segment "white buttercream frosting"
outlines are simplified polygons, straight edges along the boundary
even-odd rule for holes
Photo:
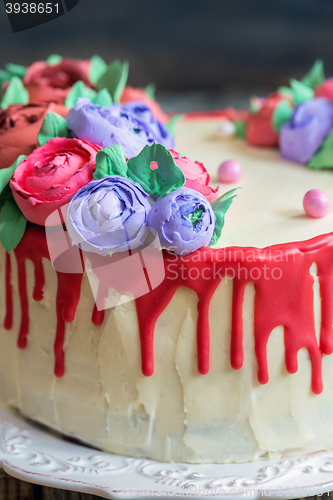
[[[242,462],[265,456],[295,455],[333,448],[333,425],[330,411],[333,404],[333,356],[323,358],[323,391],[319,396],[311,393],[311,366],[307,350],[303,349],[298,354],[298,371],[291,376],[285,369],[284,334],[282,325],[274,329],[268,341],[269,382],[265,385],[258,384],[253,329],[255,288],[251,282],[246,287],[243,309],[244,337],[244,364],[240,370],[231,369],[230,362],[231,320],[233,279],[223,279],[214,294],[210,306],[210,369],[207,375],[198,374],[196,327],[198,314],[196,293],[186,288],[180,288],[159,318],[155,330],[155,373],[150,377],[143,376],[141,369],[141,351],[135,302],[131,301],[106,311],[105,322],[100,326],[93,326],[91,319],[94,302],[88,278],[84,277],[81,296],[74,321],[66,326],[65,352],[66,356],[66,369],[64,377],[58,378],[53,374],[54,360],[53,347],[56,323],[56,307],[57,277],[49,261],[43,260],[46,280],[44,298],[40,303],[31,299],[34,278],[32,262],[26,261],[30,319],[27,349],[20,350],[16,345],[20,316],[16,259],[12,254],[14,306],[14,324],[12,330],[0,330],[0,398],[5,404],[16,407],[24,414],[51,427],[111,452],[135,456],[147,456],[157,460],[199,462]],[[217,120],[186,121],[178,125],[178,147],[181,153],[194,160],[203,161],[215,181],[220,161],[232,158],[242,162],[244,173],[240,183],[242,189],[227,215],[219,246],[238,245],[263,247],[269,244],[306,239],[333,230],[332,214],[320,220],[313,220],[305,216],[302,210],[302,196],[310,188],[324,189],[329,195],[333,187],[333,173],[312,171],[280,160],[276,151],[254,149],[239,141],[223,142],[214,139]],[[310,270],[314,277],[314,306],[317,332],[320,324],[320,296],[315,263]],[[0,284],[4,296],[4,253],[1,249]],[[0,300],[0,315],[4,318],[4,300]],[[221,186],[221,192],[229,190],[231,186]]]

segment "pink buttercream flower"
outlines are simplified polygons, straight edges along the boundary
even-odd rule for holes
[[[183,172],[186,178],[185,187],[196,190],[206,197],[210,202],[218,198],[219,196],[218,192],[218,188],[214,189],[210,186],[210,177],[206,169],[202,163],[198,162],[194,162],[190,161],[187,157],[181,157],[178,152],[171,149],[170,151],[173,157],[176,164]]]
[[[23,80],[25,86],[29,93],[29,101],[33,103],[40,102],[50,102],[63,103],[72,86],[78,81],[82,80],[86,86],[91,86],[88,77],[90,66],[90,60],[66,59],[66,58],[57,64],[51,65],[43,61],[34,62],[28,69]]]
[[[333,78],[329,78],[315,88],[315,97],[323,97],[328,99],[333,100]]]
[[[252,146],[273,147],[278,145],[279,136],[277,132],[274,130],[272,120],[275,109],[285,97],[275,93],[270,95],[265,99],[263,101],[261,108],[255,113],[250,113],[248,119],[246,131],[246,139]]]
[[[46,218],[57,209],[68,203],[77,190],[84,186],[93,179],[93,173],[96,167],[96,155],[100,148],[82,140],[57,137],[51,139],[43,146],[35,150],[19,164],[10,183],[15,201],[26,218],[31,222],[44,226]]]
[[[52,112],[59,114],[64,117],[66,117],[68,110],[65,106],[52,103],[42,103],[38,105],[11,105],[0,113],[0,169],[9,167],[21,155],[29,155],[38,145],[38,134],[44,119],[47,113]]]

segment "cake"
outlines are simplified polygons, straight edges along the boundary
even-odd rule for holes
[[[27,417],[98,448],[118,454],[167,461],[198,463],[244,462],[266,457],[301,455],[333,448],[333,427],[330,416],[333,400],[333,283],[333,213],[321,218],[308,217],[301,206],[305,193],[315,188],[330,194],[333,189],[332,162],[330,158],[332,121],[330,80],[324,80],[319,62],[303,80],[263,100],[252,100],[250,114],[229,110],[219,113],[189,114],[176,124],[176,152],[168,141],[166,147],[147,143],[142,152],[127,151],[128,162],[118,146],[106,145],[106,139],[94,136],[95,144],[91,145],[87,127],[74,133],[83,123],[82,109],[90,106],[105,116],[107,106],[87,104],[87,90],[77,96],[66,122],[72,133],[69,139],[63,116],[43,112],[38,136],[39,146],[24,159],[20,157],[6,178],[10,185],[2,193],[0,281],[1,285],[0,398],[3,403],[18,410]],[[97,205],[103,207],[104,194],[97,194],[115,181],[124,199],[131,193],[137,216],[129,253],[120,252],[123,236],[112,229],[107,244],[99,233],[89,240],[87,233],[94,225],[88,217],[102,226],[107,219],[94,212]],[[153,253],[148,265],[145,251],[156,250],[155,240],[148,245],[138,225],[152,227],[152,237],[161,236],[160,226],[163,222],[162,247],[166,248],[169,234],[167,224],[177,216],[167,218],[164,202],[180,211],[188,199],[197,208],[188,213],[193,227],[191,244],[175,238],[169,249]],[[75,183],[72,176],[59,195],[58,186],[50,180],[49,168],[41,176],[36,171],[37,162],[60,150],[86,156],[84,167]],[[216,190],[218,165],[229,158],[241,162],[243,175],[235,184],[219,186],[222,195]],[[146,290],[128,292],[127,281],[137,284],[134,262],[140,258]],[[4,207],[12,189],[15,219],[8,216]],[[221,123],[224,131],[247,136],[218,138],[216,132]],[[165,161],[172,174],[156,174]],[[37,194],[32,204],[27,193],[32,184]],[[153,200],[151,210],[142,185],[146,186]],[[164,129],[159,128],[163,140],[172,141]],[[55,196],[44,196],[45,184]],[[118,305],[104,305],[115,296]],[[16,206],[28,220],[25,226]],[[158,259],[163,255],[163,277]],[[109,275],[105,262],[113,266]],[[136,142],[123,145],[139,147]],[[6,184],[2,173],[1,188]],[[180,190],[182,198],[174,198]]]

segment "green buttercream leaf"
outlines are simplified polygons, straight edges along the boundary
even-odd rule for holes
[[[95,180],[101,179],[107,176],[112,175],[120,175],[127,178],[127,171],[128,167],[125,154],[124,154],[120,144],[116,144],[116,145],[103,149],[97,153],[96,158],[96,168],[93,176]]]
[[[46,63],[51,66],[59,64],[63,59],[63,57],[57,54],[52,54],[46,59]]]
[[[260,109],[260,103],[258,98],[256,97],[251,97],[249,101],[249,110],[251,114],[253,114],[257,113]]]
[[[5,81],[10,81],[12,75],[9,72],[2,69],[0,69],[0,91],[2,87]]]
[[[311,159],[308,164],[308,167],[316,170],[333,168],[333,130],[329,135],[323,142],[319,150]]]
[[[73,85],[68,95],[67,96],[64,104],[69,109],[75,106],[77,99],[81,97],[88,98],[92,101],[94,98],[96,94],[96,92],[92,89],[85,86],[84,82],[80,80]]]
[[[235,137],[237,138],[241,138],[241,139],[245,137],[245,133],[246,125],[245,121],[241,120],[236,120],[234,121],[235,129]]]
[[[24,234],[26,228],[27,220],[22,213],[15,202],[11,195],[5,202],[1,210],[0,219],[0,240],[2,245],[7,251],[9,254],[16,247],[22,238]]]
[[[288,97],[288,98],[293,99],[293,92],[291,88],[285,86],[281,86],[277,89],[277,93],[283,96]]]
[[[181,114],[177,114],[170,118],[170,120],[165,124],[165,128],[173,135],[175,136],[175,128],[177,124],[185,115],[185,113],[179,113]]]
[[[240,188],[236,188],[229,191],[222,195],[219,199],[212,202],[212,208],[214,212],[215,218],[215,228],[211,245],[216,244],[220,237],[224,225],[225,219],[225,215],[232,203],[234,199],[237,195],[233,193]]]
[[[54,112],[49,112],[45,117],[42,124],[38,134],[38,141],[40,146],[42,146],[50,139],[54,137],[69,137],[69,132],[67,127],[67,123],[66,119]]]
[[[21,79],[17,76],[13,76],[10,81],[8,86],[1,101],[0,106],[3,110],[12,104],[27,104],[29,101],[29,96],[28,92],[25,88]]]
[[[155,100],[155,96],[156,86],[154,83],[150,83],[145,87],[145,91],[148,95],[150,97]]]
[[[124,61],[123,63],[118,59],[109,64],[107,70],[103,76],[99,80],[97,86],[99,90],[106,88],[109,92],[112,98],[113,102],[119,103],[124,88],[125,88],[127,82],[129,67],[128,61]]]
[[[0,169],[0,193],[3,193],[2,192],[8,184],[12,177],[15,170],[22,160],[26,158],[26,156],[24,155],[20,155],[17,159],[11,166],[6,168]]]
[[[325,81],[325,76],[323,68],[323,61],[319,59],[315,61],[315,62],[311,69],[309,71],[301,80],[304,84],[313,89],[324,81]]]
[[[92,103],[104,106],[110,106],[112,103],[112,99],[107,89],[103,89],[97,93],[96,91],[91,88],[85,86],[84,82],[78,80],[72,87],[65,101],[65,106],[69,108],[74,107],[76,103],[78,98],[89,98]]]
[[[89,80],[93,85],[97,85],[98,82],[106,72],[108,68],[108,66],[106,62],[99,56],[95,55],[91,58],[90,63],[90,67],[88,76]]]
[[[26,73],[26,69],[28,69],[24,66],[11,63],[7,63],[5,66],[5,70],[11,74],[11,76],[16,76],[22,79],[23,79]]]
[[[10,187],[9,182],[4,188],[0,194],[0,212],[2,208],[7,200],[8,199],[13,197],[11,188]]]
[[[171,153],[162,145],[154,143],[150,146],[146,145],[137,157],[129,159],[128,166],[127,176],[134,181],[141,185],[144,190],[153,197],[161,197],[176,189],[181,188],[185,183],[185,177],[181,169],[175,163]],[[158,168],[152,169],[151,164],[153,161],[157,163]]]
[[[88,98],[92,101],[97,93],[92,89],[90,88],[85,86],[84,82],[80,80],[73,85],[69,93],[66,98],[65,103],[64,103],[66,107],[70,108],[74,107],[77,101],[77,99],[81,97]]]
[[[303,83],[294,79],[291,79],[290,83],[292,91],[292,95],[293,101],[296,106],[300,104],[313,98],[314,96],[314,90]]]
[[[276,132],[280,133],[281,126],[290,121],[293,114],[293,108],[287,100],[282,100],[276,107],[273,113],[272,120],[273,126]]]
[[[112,99],[110,94],[106,88],[104,88],[97,93],[92,101],[95,104],[108,107],[112,105]]]
[[[322,143],[321,147],[327,146],[329,145],[333,145],[333,129],[330,133]]]

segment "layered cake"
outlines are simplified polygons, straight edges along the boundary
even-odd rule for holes
[[[29,100],[32,70],[7,69],[0,119],[1,267],[0,401],[20,411],[23,415],[86,443],[117,454],[180,462],[242,462],[266,457],[299,455],[333,448],[333,425],[329,414],[333,404],[333,213],[328,211],[328,201],[333,192],[333,82],[323,76],[320,62],[300,81],[295,81],[264,99],[251,99],[249,112],[224,111],[220,113],[186,115],[175,126],[176,141],[147,101],[121,103],[123,93],[138,95],[124,86],[124,66],[103,64],[98,60],[83,67],[98,67],[99,75],[75,84],[53,105],[36,96]],[[69,62],[53,58],[37,68],[53,76],[58,66]],[[220,164],[233,159],[243,171],[231,177]],[[10,103],[13,86],[18,87],[22,102]],[[33,88],[45,83],[39,76]],[[16,122],[21,130],[14,135]]]

